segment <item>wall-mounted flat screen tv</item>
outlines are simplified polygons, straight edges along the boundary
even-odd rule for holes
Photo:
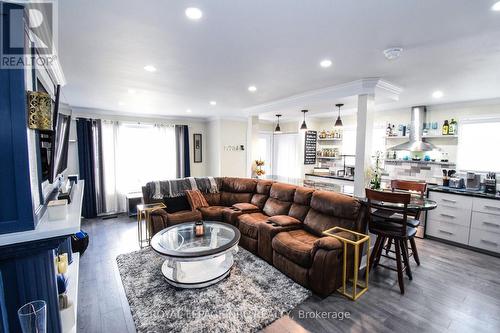
[[[68,157],[69,135],[70,131],[71,115],[57,114],[57,124],[55,129],[54,144],[53,164],[51,181],[54,182],[57,176],[63,173],[67,168]]]

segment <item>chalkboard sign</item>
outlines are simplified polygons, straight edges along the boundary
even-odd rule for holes
[[[317,135],[317,131],[306,131],[305,134],[304,156],[304,164],[307,165],[311,165],[316,163],[316,155]]]

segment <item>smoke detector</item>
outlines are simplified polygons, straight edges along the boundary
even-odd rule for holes
[[[397,47],[393,48],[389,48],[383,51],[384,56],[389,60],[394,60],[400,57],[402,52],[403,52],[403,48]]]

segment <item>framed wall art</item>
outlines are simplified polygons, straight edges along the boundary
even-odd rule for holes
[[[193,135],[193,139],[194,159],[194,163],[201,163],[202,161],[202,134],[196,133],[194,134]]]

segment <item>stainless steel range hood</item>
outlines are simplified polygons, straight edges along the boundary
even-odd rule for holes
[[[396,150],[401,151],[403,150],[413,152],[422,152],[427,151],[438,150],[440,149],[430,143],[424,141],[423,134],[423,125],[426,121],[426,106],[416,106],[411,108],[411,123],[410,128],[409,141],[405,143],[394,146],[389,150]]]

